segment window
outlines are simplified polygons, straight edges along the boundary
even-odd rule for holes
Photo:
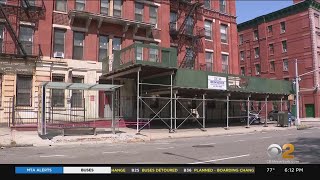
[[[205,56],[206,58],[206,71],[211,71],[209,72],[213,71],[213,53],[211,52],[206,52]]]
[[[254,48],[255,56],[255,58],[259,58],[260,52],[259,51],[259,47],[255,47],[257,48]]]
[[[272,25],[269,25],[267,28],[268,35],[272,35],[273,34],[273,30]]]
[[[135,3],[135,20],[140,21],[142,22],[143,20],[143,14],[144,8],[144,4],[140,3]]]
[[[224,43],[228,43],[228,33],[227,35],[228,26],[226,25],[221,24],[220,30],[221,36],[221,42]]]
[[[283,71],[288,71],[288,59],[284,59],[283,62]]]
[[[193,33],[193,27],[194,29],[193,22],[193,18],[190,16],[188,16],[186,24],[186,25],[185,29],[186,27],[186,32],[188,35],[192,35]]]
[[[32,76],[17,75],[16,88],[16,102],[18,106],[31,106],[32,100]]]
[[[121,17],[122,13],[121,10],[122,12],[122,0],[115,0],[117,1],[113,1],[113,16],[120,17]]]
[[[228,73],[228,68],[229,70],[228,65],[228,55],[224,54],[222,54],[222,72],[224,73]]]
[[[226,0],[219,0],[219,6],[220,12],[225,13],[226,11]]]
[[[2,52],[3,43],[4,39],[4,26],[2,25],[0,25],[0,52]]]
[[[314,17],[315,23],[315,27],[318,28],[319,28],[319,15],[317,14],[315,14],[315,19]]]
[[[287,42],[286,41],[282,41],[282,52],[287,52]]]
[[[60,52],[64,53],[64,52],[65,46],[64,48],[65,40],[65,30],[58,29],[54,29],[54,53],[56,52]]]
[[[254,40],[258,40],[259,39],[258,30],[254,30]]]
[[[104,14],[109,15],[109,0],[100,0],[100,10],[101,14]]]
[[[55,0],[56,4],[55,2],[55,10],[58,11],[66,12],[67,10],[67,0]]]
[[[269,44],[269,54],[272,55],[274,54],[274,45],[273,44]]]
[[[242,45],[244,41],[243,36],[244,35],[240,35],[239,37],[240,43],[239,41],[240,45]]]
[[[211,9],[211,0],[205,0],[204,3],[204,7],[208,9]]]
[[[71,107],[83,107],[83,90],[72,90],[71,105]],[[72,77],[72,82],[75,83],[83,83],[83,77]]]
[[[255,64],[255,71],[256,75],[260,75],[261,71],[260,66],[260,64]]]
[[[286,27],[285,22],[281,22],[280,24],[281,28],[280,32],[283,33],[286,31]]]
[[[275,62],[274,61],[270,61],[270,72],[275,72]]]
[[[245,52],[244,51],[240,51],[240,58],[242,62],[245,58]]]
[[[121,50],[121,38],[114,37],[112,40],[112,53],[114,53],[114,50]]]
[[[7,0],[0,0],[0,4],[5,4]]]
[[[137,46],[136,49],[136,60],[138,60],[142,61],[143,59],[143,47],[139,46]],[[141,41],[135,41],[136,44],[143,44],[143,42]]]
[[[170,12],[170,30],[176,30],[177,28],[177,13],[175,12]]]
[[[99,62],[102,62],[108,55],[108,40],[109,42],[108,36],[106,36],[100,35],[99,38]]]
[[[244,76],[245,76],[245,68],[243,67],[241,67],[241,75]]]
[[[64,107],[65,105],[65,100],[64,102],[65,96],[65,90],[61,89],[53,89],[51,90],[52,94],[52,106],[55,107]],[[64,76],[60,75],[61,76],[55,75],[53,75],[52,78],[52,82],[64,82]]]
[[[82,60],[83,58],[83,47],[84,37],[84,33],[76,32],[74,32],[74,36],[73,49],[73,59],[75,59]]]
[[[212,38],[212,22],[207,20],[205,20],[205,39],[207,39],[211,40]]]
[[[20,26],[19,39],[24,49],[27,54],[32,55],[33,43],[33,37],[34,29],[32,27],[24,26]]]
[[[76,5],[75,3],[75,9],[80,11],[84,11],[85,9],[85,0],[77,0],[75,1]]]
[[[156,28],[157,26],[157,22],[158,12],[158,8],[153,6],[150,6],[149,11],[149,15],[150,23],[154,25],[155,25]]]
[[[194,65],[194,52],[191,48],[187,48],[186,51],[186,68],[188,68],[193,69]]]
[[[150,47],[149,52],[149,60],[153,62],[158,62],[158,48],[156,47],[154,48]],[[156,46],[158,45],[154,43],[150,43],[150,45],[155,46]]]

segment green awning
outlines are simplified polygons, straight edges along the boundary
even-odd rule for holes
[[[99,91],[97,90],[106,91],[112,91],[122,86],[122,85],[101,84],[93,84],[75,83],[57,82],[43,82],[39,85],[42,86],[40,87],[45,86],[46,89],[58,89],[75,90],[94,90]]]

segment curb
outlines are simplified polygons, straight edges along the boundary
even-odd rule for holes
[[[0,144],[0,148],[2,149],[6,148],[21,147],[31,147],[34,145],[32,144],[14,144],[16,145],[9,144],[5,144],[7,145]]]

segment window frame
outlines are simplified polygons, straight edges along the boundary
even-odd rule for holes
[[[222,53],[221,56],[222,69],[222,73],[227,73],[228,75],[229,71],[229,54],[226,54]],[[222,57],[226,57],[226,61],[224,58]]]
[[[272,43],[270,43],[268,49],[269,47],[269,55],[274,55],[274,44]]]
[[[284,40],[282,42],[281,40],[282,52],[285,53],[288,51],[287,45],[287,41],[285,40]]]
[[[63,12],[67,12],[67,3],[68,5],[67,0],[55,0],[55,6],[54,10],[56,11]],[[66,9],[63,10],[57,9],[58,5],[56,5],[60,2],[60,3],[64,3],[64,8]]]
[[[283,71],[288,72],[289,71],[289,62],[288,62],[288,59],[282,59],[283,62]],[[285,66],[286,63],[286,66]],[[287,67],[285,68],[285,67]]]
[[[54,28],[54,33],[53,37],[54,35],[53,39],[54,37],[53,44],[53,53],[58,52],[66,53],[65,52],[65,44],[66,30],[64,29]],[[57,42],[56,39],[56,32],[59,32],[57,31],[63,32],[63,44],[55,43]],[[63,45],[63,51],[57,51],[56,48],[58,46],[60,46]]]
[[[31,55],[33,54],[33,50],[34,36],[35,31],[34,27],[26,25],[20,25],[19,28],[19,40],[24,48],[24,49],[26,52],[26,53]],[[24,31],[21,30],[24,28],[30,30],[32,30],[31,41],[23,41],[25,40],[21,39],[23,35],[24,36],[27,37],[25,32],[25,34],[20,34]],[[30,40],[30,37],[29,38]],[[28,49],[29,48],[31,49]]]
[[[224,13],[228,12],[227,11],[227,1],[225,0],[219,0],[219,12]]]
[[[104,51],[106,51],[106,58],[107,58],[109,54],[108,52],[109,40],[109,36],[100,34],[98,40],[99,38],[99,42],[98,46],[99,46],[98,52],[99,50],[98,55],[98,62],[102,62],[103,61],[103,57],[101,60],[101,53],[102,49]],[[107,41],[106,42],[106,48],[101,48],[101,40],[102,36],[104,39],[105,37]]]
[[[109,15],[110,1],[108,0],[100,0],[100,13],[102,14]],[[106,1],[107,3],[107,7],[104,7],[103,5]],[[102,11],[102,9],[107,9],[107,11],[105,12]]]
[[[85,33],[76,31],[74,31],[73,34],[73,50],[72,59],[81,60],[85,59],[84,58],[84,47],[85,37]],[[83,37],[82,41],[82,45],[75,45],[76,41],[76,34],[81,34]],[[74,51],[77,50],[74,48],[79,48],[81,47],[82,49],[81,58],[79,58],[75,55],[79,53]]]
[[[204,24],[205,30],[205,39],[208,40],[212,40],[212,21],[208,20],[205,20]],[[209,25],[209,28],[208,26],[209,29],[207,29],[207,25]],[[208,32],[209,36],[207,34]]]
[[[270,73],[275,73],[276,69],[275,62],[276,61],[272,60],[269,62],[270,68]]]
[[[122,17],[122,13],[123,1],[121,0],[115,0],[117,1],[113,1],[113,16],[118,17]],[[120,2],[119,8],[114,8],[118,6],[115,5],[118,5],[114,2]],[[115,12],[118,11],[120,12],[120,15],[115,15]]]
[[[135,14],[135,19],[136,21],[143,22],[144,20],[144,4],[139,2],[135,2],[135,12],[134,10]],[[138,18],[141,17],[141,20]],[[142,8],[142,9],[139,8],[143,7]],[[140,11],[142,12],[139,12]]]
[[[221,43],[226,44],[228,44],[228,25],[224,24],[220,24],[220,39]],[[225,34],[221,32],[223,31],[222,27],[225,27]],[[223,37],[224,34],[226,39],[223,39],[224,35]]]
[[[213,70],[213,52],[207,51],[205,51],[205,57],[206,67],[206,71],[212,72]],[[210,59],[207,58],[207,55],[210,55]]]
[[[27,75],[17,74],[16,85],[16,106],[21,106],[32,107],[32,97],[33,83],[33,79],[32,75]],[[30,83],[27,88],[22,88],[21,86],[23,85],[19,85],[19,80],[21,80],[22,79],[27,79],[31,81],[27,83]],[[28,102],[27,103],[23,102],[19,102],[24,98],[20,97],[20,94],[29,94]],[[29,90],[29,92],[20,92],[24,90]]]
[[[156,29],[158,26],[158,7],[156,6],[149,6],[149,22],[154,25],[155,25]],[[154,15],[151,13],[151,9],[155,9],[155,14]],[[152,19],[156,20],[155,21],[155,23],[152,22]]]

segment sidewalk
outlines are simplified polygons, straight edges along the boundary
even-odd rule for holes
[[[228,131],[220,127],[208,128],[204,131],[197,129],[178,129],[178,131],[174,133],[169,133],[167,129],[145,129],[140,132],[142,134],[136,135],[136,129],[124,128],[120,128],[120,132],[116,134],[111,134],[110,129],[106,129],[106,132],[102,129],[97,130],[98,132],[97,136],[92,135],[88,135],[76,136],[75,135],[69,136],[55,136],[51,139],[43,139],[39,137],[37,131],[20,131],[12,130],[8,128],[0,128],[0,147],[14,147],[37,146],[50,146],[78,144],[79,145],[83,144],[112,143],[127,143],[144,142],[154,140],[164,139],[185,138],[192,137],[211,136],[226,135],[237,134],[241,134],[253,132],[274,131],[293,129],[297,129],[295,126],[289,127],[278,127],[274,124],[268,124],[268,127],[263,127],[263,125],[257,125],[246,128],[243,126],[231,127]]]

